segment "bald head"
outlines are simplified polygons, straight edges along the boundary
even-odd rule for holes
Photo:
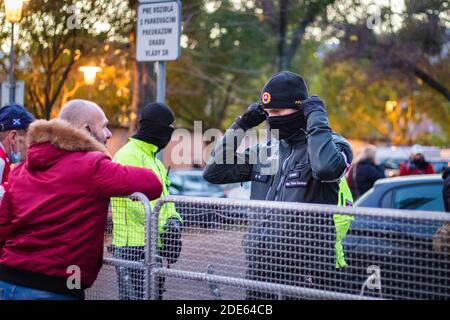
[[[71,100],[64,105],[59,113],[58,118],[66,121],[79,128],[92,121],[94,117],[104,116],[104,113],[98,105],[92,102],[85,100]]]
[[[90,101],[84,100],[71,100],[63,106],[58,116],[59,119],[67,121],[75,127],[81,129],[85,129],[89,132],[99,141],[105,145],[107,141],[111,136],[111,132],[107,129],[108,121],[102,109],[96,104]]]

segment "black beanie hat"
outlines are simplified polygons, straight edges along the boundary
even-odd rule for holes
[[[286,108],[299,109],[303,99],[306,100],[309,96],[306,84],[302,77],[292,72],[287,71],[283,71],[273,75],[266,84],[263,89],[261,95],[261,101],[263,108]]]

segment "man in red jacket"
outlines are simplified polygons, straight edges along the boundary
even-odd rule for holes
[[[59,119],[49,121],[41,120],[35,121],[29,128],[27,139],[29,146],[27,159],[11,172],[9,186],[0,208],[0,299],[84,299],[84,290],[93,284],[102,265],[104,233],[110,197],[126,196],[136,192],[142,192],[151,200],[160,197],[162,190],[161,183],[155,174],[147,169],[121,165],[113,162],[107,154],[104,144],[111,135],[107,127],[107,120],[102,110],[95,104],[85,101],[74,101],[63,107]],[[68,280],[75,269],[80,271],[81,287],[73,289]],[[73,125],[60,118],[72,121]]]

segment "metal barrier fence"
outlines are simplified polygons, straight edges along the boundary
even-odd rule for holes
[[[104,265],[95,284],[87,293],[87,299],[184,299],[191,300],[214,299],[220,300],[269,299],[450,299],[450,237],[444,241],[443,250],[438,251],[433,246],[433,238],[440,227],[450,222],[450,214],[432,212],[341,207],[292,203],[170,196],[159,200],[152,215],[148,200],[143,195],[135,194],[128,199],[114,199],[111,206],[112,218],[105,235],[105,256]],[[354,217],[343,243],[347,268],[335,269],[336,228],[334,218],[338,216]],[[183,228],[181,234],[164,233],[163,239],[159,237],[159,216],[173,204],[183,218]]]
[[[151,207],[149,201],[146,196],[140,193],[136,193],[126,198],[114,198],[111,200],[105,234],[104,259],[102,268],[95,283],[86,293],[86,299],[91,300],[141,300],[150,298],[150,283],[148,280],[150,277],[150,256],[149,252],[150,244],[149,230],[150,226]]]
[[[151,281],[151,298],[158,298],[157,288],[164,287],[162,298],[167,299],[325,299],[450,299],[450,254],[435,251],[432,245],[433,238],[439,228],[450,221],[450,214],[432,212],[358,208],[346,208],[331,206],[258,201],[239,201],[227,199],[180,197],[172,196],[159,201],[152,216],[151,242],[153,246],[151,256],[153,265]],[[174,247],[169,245],[160,248],[156,240],[158,236],[156,225],[159,213],[168,203],[173,203],[184,219],[181,254],[176,262],[171,264],[157,264],[160,257],[169,256]],[[336,269],[335,262],[336,229],[334,219],[337,215],[354,217],[350,229],[343,241],[347,268]],[[447,242],[450,247],[450,237]]]

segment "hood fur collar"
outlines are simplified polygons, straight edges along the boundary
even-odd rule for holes
[[[98,151],[103,153],[107,153],[104,145],[99,142],[86,131],[84,130],[75,128],[69,123],[63,120],[55,119],[50,121],[42,120],[36,120],[29,127],[27,135],[27,143],[30,145],[44,143],[49,143],[61,150],[72,151],[83,151],[87,152],[92,151]]]

